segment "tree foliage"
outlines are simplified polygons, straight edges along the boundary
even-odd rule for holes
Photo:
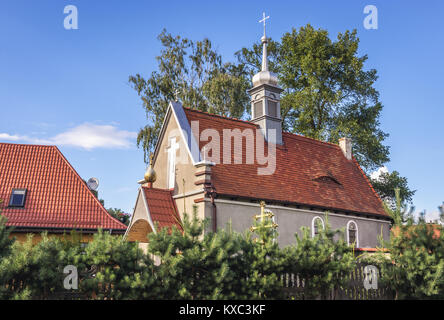
[[[76,263],[79,255],[78,246],[70,242],[66,242],[54,237],[48,237],[46,233],[43,233],[40,241],[34,245],[33,240],[33,235],[28,235],[27,240],[22,243],[15,241],[11,249],[11,253],[0,261],[0,278],[2,281],[2,298],[17,299],[25,299],[29,298],[40,299],[47,299],[54,293],[63,289],[63,280],[64,276],[63,271],[64,266]]]
[[[401,203],[411,203],[413,195],[415,194],[416,190],[410,190],[408,183],[407,178],[399,175],[400,172],[394,171],[391,173],[385,172],[381,173],[377,179],[370,178],[373,187],[380,197],[384,201],[389,205],[391,209],[396,209],[396,204],[397,198],[394,190],[398,190]]]
[[[247,232],[241,239],[241,253],[236,272],[240,277],[241,282],[238,290],[240,298],[247,299],[278,299],[284,297],[283,284],[280,278],[285,271],[286,258],[283,249],[279,247],[277,240],[278,233],[271,214],[265,210],[264,212],[267,216],[255,220],[251,229],[252,232]]]
[[[383,107],[379,100],[379,92],[373,87],[377,77],[375,69],[365,70],[364,65],[368,57],[358,55],[358,46],[359,40],[356,34],[356,30],[339,33],[335,42],[330,39],[327,31],[320,29],[316,30],[309,24],[298,30],[294,29],[284,34],[280,42],[270,41],[268,50],[270,54],[270,69],[278,74],[279,81],[284,91],[281,103],[281,112],[283,119],[284,129],[316,139],[337,143],[338,139],[345,136],[353,139],[353,153],[360,164],[367,169],[374,169],[388,161],[389,148],[382,143],[388,135],[379,128],[379,118]],[[236,53],[240,64],[253,73],[260,69],[261,45],[255,44],[252,49],[244,48]]]
[[[329,294],[333,290],[338,289],[346,284],[347,277],[353,269],[356,263],[353,252],[344,239],[344,230],[332,230],[328,222],[328,218],[326,215],[324,228],[318,219],[317,220],[319,233],[313,238],[309,228],[302,227],[302,236],[296,235],[296,245],[288,247],[286,252],[288,271],[299,275],[305,282],[305,289],[304,294],[306,299],[313,299],[317,297],[327,298]]]
[[[13,244],[14,240],[10,238],[10,234],[12,230],[7,228],[6,225],[6,221],[7,221],[6,217],[0,215],[0,262],[3,257],[7,257],[10,253],[12,244]],[[0,202],[1,204],[1,199]]]
[[[241,118],[248,107],[249,98],[246,91],[250,85],[244,75],[244,70],[230,63],[224,63],[221,56],[214,48],[210,40],[206,38],[200,41],[195,41],[177,36],[173,36],[164,29],[158,38],[162,45],[161,54],[157,57],[158,65],[158,70],[151,73],[150,77],[145,79],[140,73],[129,77],[129,81],[140,97],[147,116],[148,124],[140,130],[137,139],[137,144],[142,147],[145,152],[145,159],[147,163],[147,154],[155,146],[169,103],[177,98],[181,100],[186,106],[203,111],[207,111],[212,113]]]
[[[165,228],[149,235],[148,252],[144,253],[136,243],[127,242],[123,237],[101,232],[95,234],[93,240],[86,245],[79,234],[73,234],[60,238],[43,234],[40,242],[33,244],[31,235],[25,243],[16,242],[4,245],[6,254],[0,262],[0,299],[55,299],[60,293],[67,292],[63,287],[65,275],[63,271],[65,266],[72,265],[77,267],[80,279],[77,293],[83,298],[108,300],[127,299],[275,299],[285,298],[281,276],[286,273],[297,272],[308,279],[312,293],[303,297],[312,298],[338,286],[340,282],[335,277],[349,269],[351,262],[344,243],[333,241],[333,233],[328,229],[320,232],[318,238],[311,239],[307,231],[298,242],[298,247],[280,248],[276,240],[277,234],[269,220],[263,219],[255,223],[253,232],[248,231],[244,234],[233,232],[230,227],[216,232],[204,232],[207,222],[198,220],[196,210],[191,217],[184,215],[183,230]],[[0,224],[0,240],[5,232]]]
[[[327,31],[322,29],[316,30],[309,24],[299,29],[285,33],[279,41],[270,40],[268,45],[269,69],[277,74],[281,85],[284,90],[281,102],[281,112],[284,130],[321,140],[336,143],[340,137],[350,137],[353,142],[353,155],[361,166],[368,172],[377,168],[389,160],[389,147],[382,144],[388,135],[380,129],[380,117],[383,107],[379,99],[379,92],[373,87],[378,77],[375,69],[365,70],[366,55],[358,56],[359,39],[355,30],[338,34],[335,40],[330,39]],[[372,181],[374,188],[382,198],[394,203],[394,188],[400,188],[403,201],[410,202],[415,191],[409,189],[406,177],[401,177],[396,170],[390,174],[382,175],[381,179]],[[236,53],[240,67],[246,70],[252,75],[261,69],[262,46],[256,42],[251,48],[243,48]]]
[[[124,224],[128,226],[130,221],[130,215],[124,212],[123,211],[123,210],[116,208],[108,208],[107,211],[110,215],[118,220]]]
[[[388,247],[390,254],[390,259],[389,263],[383,264],[382,269],[383,276],[382,281],[387,284],[395,291],[397,299],[417,299],[444,298],[444,236],[443,229],[441,225],[427,223],[423,220],[420,220],[414,224],[410,222],[406,224],[398,225],[392,234]]]
[[[232,232],[220,230],[216,233],[204,233],[206,223],[198,220],[196,212],[192,216],[184,215],[183,226],[183,232],[176,229],[171,230],[165,228],[157,234],[151,233],[149,237],[149,252],[153,254],[159,258],[159,263],[156,269],[156,273],[159,278],[164,289],[163,296],[169,299],[223,299],[234,298],[237,280],[238,276],[231,267],[232,263],[236,260],[236,256],[239,252],[238,236]]]
[[[80,284],[80,290],[88,296],[98,299],[104,300],[129,299],[152,299],[156,298],[156,293],[153,289],[156,280],[153,276],[153,262],[148,256],[144,255],[140,248],[138,248],[137,243],[127,242],[120,236],[113,236],[108,233],[101,231],[94,235],[93,241],[88,244],[82,257],[83,263],[87,268],[93,272],[93,276],[85,278]]]
[[[380,127],[380,118],[383,107],[379,99],[379,92],[374,88],[378,77],[375,69],[365,69],[367,55],[358,55],[359,40],[356,30],[339,33],[333,41],[326,30],[314,28],[308,24],[298,29],[293,29],[283,35],[279,42],[269,39],[268,46],[269,69],[277,74],[282,88],[281,112],[284,130],[321,140],[336,143],[340,137],[350,137],[353,141],[353,154],[361,166],[368,172],[381,166],[389,160],[389,147],[383,144],[388,135]],[[176,99],[176,89],[179,98],[185,106],[221,115],[249,119],[249,97],[246,90],[251,87],[251,76],[260,70],[262,55],[262,45],[257,43],[236,52],[237,63],[224,63],[208,38],[195,42],[189,39],[171,35],[164,30],[158,37],[162,44],[162,50],[157,58],[158,70],[151,73],[150,77],[146,79],[139,74],[129,77],[129,81],[140,97],[148,119],[148,124],[140,130],[137,139],[138,146],[143,148],[146,157],[155,146],[169,102]],[[392,196],[393,185],[400,188],[407,201],[415,193],[408,188],[406,180],[394,172],[387,179],[377,184],[377,190],[382,197]]]
[[[381,239],[382,246],[388,249],[388,253],[382,252],[378,253],[376,257],[381,263],[382,282],[394,291],[396,299],[417,299],[444,298],[444,231],[442,225],[427,223],[422,215],[415,221],[413,214],[414,208],[407,210],[407,207],[402,200],[399,187],[395,191],[395,202],[394,207],[386,204],[386,210],[393,219],[393,226],[389,242],[386,242]]]
[[[412,224],[414,220],[413,215],[415,208],[414,206],[408,207],[407,203],[403,199],[401,195],[401,188],[394,188],[394,198],[385,199],[383,200],[387,200],[383,203],[385,210],[393,220],[393,224],[395,227],[401,225],[408,223]]]

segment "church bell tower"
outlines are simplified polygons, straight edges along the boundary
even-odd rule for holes
[[[268,70],[267,51],[267,46],[268,40],[265,31],[265,22],[270,17],[266,17],[264,12],[263,19],[258,22],[264,23],[264,34],[261,40],[263,48],[262,65],[261,71],[252,77],[253,87],[248,91],[251,97],[251,110],[252,114],[251,118],[251,122],[259,125],[263,132],[266,140],[278,144],[282,144],[282,120],[280,110],[280,94],[283,90],[278,85],[278,80],[276,75]],[[271,136],[270,133],[273,129],[275,132],[276,141],[270,141]]]

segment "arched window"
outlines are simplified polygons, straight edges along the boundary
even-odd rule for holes
[[[353,221],[349,221],[347,224],[347,243],[350,245],[354,245],[356,249],[357,248],[359,247],[358,236],[358,229],[357,224]]]
[[[318,216],[317,216],[313,218],[312,223],[312,229],[311,227],[312,233],[312,237],[314,237],[319,234],[319,227],[320,225],[323,229],[325,227],[324,224],[324,222],[322,218]]]

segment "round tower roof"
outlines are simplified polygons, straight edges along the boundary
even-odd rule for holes
[[[278,86],[278,80],[277,75],[269,71],[260,71],[260,72],[254,75],[252,79],[253,85],[255,87],[264,84],[268,84],[274,86]]]

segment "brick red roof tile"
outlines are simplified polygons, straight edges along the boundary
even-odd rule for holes
[[[170,190],[161,189],[148,187],[142,187],[143,193],[147,201],[148,209],[154,224],[160,229],[165,227],[170,228],[175,225],[178,229],[178,230],[182,230],[182,227],[180,217],[174,199],[172,198],[172,194]]]
[[[126,231],[126,226],[116,219],[110,216],[104,207],[92,193],[84,182],[56,146],[31,145],[0,143],[0,198],[4,201],[0,206],[0,213],[8,218],[7,226],[13,226],[17,228],[60,229],[112,229],[118,232]],[[8,206],[13,187],[27,189],[24,207],[20,208]]]
[[[247,150],[243,141],[243,159],[242,164],[233,164],[234,152],[232,152],[232,164],[222,164],[223,129],[238,129],[243,130],[249,128],[254,130],[260,128],[255,123],[210,114],[187,108],[184,108],[188,121],[199,121],[199,132],[209,128],[219,131],[221,150],[221,161],[212,168],[212,182],[218,194],[295,204],[325,209],[378,215],[388,217],[382,205],[382,201],[376,193],[355,159],[347,160],[339,146],[334,144],[320,141],[291,133],[283,132],[283,145],[276,148],[276,169],[273,175],[257,175],[257,168],[266,166],[259,165],[255,159],[254,164],[246,164],[245,154]],[[198,143],[200,150],[207,142],[202,141]],[[267,150],[267,142],[264,149]]]

